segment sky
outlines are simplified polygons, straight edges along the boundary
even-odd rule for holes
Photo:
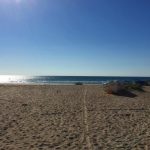
[[[64,75],[107,76],[150,76],[150,0],[0,0],[0,75]]]

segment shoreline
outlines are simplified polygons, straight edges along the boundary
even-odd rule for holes
[[[72,85],[79,86],[90,85],[88,86],[92,85],[91,86],[95,85],[99,85],[102,86],[103,84],[98,83],[100,84],[96,83],[98,84],[90,84],[82,83],[82,85],[76,85],[76,83],[71,83],[73,84],[69,83],[71,84],[67,83],[69,84],[65,83],[67,84],[63,83],[65,84],[61,83],[56,84],[58,83],[0,83],[0,85],[30,85],[28,86],[33,85],[38,85],[36,86],[40,85],[38,86],[43,85],[49,85],[47,86],[54,85],[59,85],[57,86],[62,85],[62,86],[65,85]]]
[[[73,76],[18,76],[0,75],[0,84],[24,84],[31,85],[29,84],[36,85],[73,85],[79,83],[86,85],[100,85],[111,82],[111,81],[128,82],[132,82],[141,81],[150,82],[150,77],[126,77],[112,76],[114,77],[108,76]]]

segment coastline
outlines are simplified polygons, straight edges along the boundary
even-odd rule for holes
[[[71,85],[81,82],[79,83],[86,84],[90,84],[88,85],[95,84],[103,84],[107,83],[111,81],[127,82],[144,81],[150,81],[150,77],[119,77],[115,76],[111,77],[112,76],[107,77],[103,76],[21,76],[13,75],[15,76],[4,75],[0,75],[0,84],[5,84],[3,83],[12,84],[36,84],[55,85]]]

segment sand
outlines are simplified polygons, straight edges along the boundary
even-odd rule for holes
[[[135,97],[108,95],[103,91],[103,87],[99,85],[85,85],[81,86],[69,85],[0,85],[0,150],[74,150],[146,150],[150,150],[150,87],[145,87],[145,92],[140,92],[132,91],[137,96]]]

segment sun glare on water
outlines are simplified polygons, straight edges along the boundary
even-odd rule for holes
[[[20,81],[23,77],[21,76],[17,76],[13,75],[15,76],[7,75],[0,75],[0,83],[11,83],[15,82],[16,83]]]

